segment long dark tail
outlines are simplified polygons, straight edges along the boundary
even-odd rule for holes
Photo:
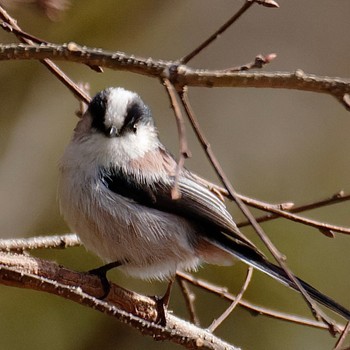
[[[275,265],[268,261],[253,248],[239,243],[230,237],[224,234],[219,235],[219,237],[210,237],[210,240],[221,248],[227,251],[246,263],[265,273],[273,278],[297,291],[298,289],[294,282],[291,281],[283,269]],[[350,321],[350,311],[329,297],[325,295],[301,279],[297,278],[297,279],[313,299],[323,305]]]

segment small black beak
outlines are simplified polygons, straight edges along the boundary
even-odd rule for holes
[[[110,127],[109,132],[109,137],[115,137],[119,135],[117,128],[115,126],[111,126],[113,127]]]

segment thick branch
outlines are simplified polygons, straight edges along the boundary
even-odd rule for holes
[[[89,274],[72,271],[58,265],[53,262],[18,254],[0,252],[0,284],[43,291],[71,300],[83,305],[96,309],[136,328],[144,335],[149,335],[158,340],[169,340],[190,349],[202,349],[219,350],[224,349],[233,350],[237,348],[221,340],[206,330],[201,329],[166,312],[167,326],[162,327],[154,323],[158,318],[157,304],[154,299],[126,290],[113,284],[109,295],[103,302],[96,297],[102,294],[101,284],[99,278]]]
[[[298,69],[295,73],[285,72],[243,72],[229,73],[223,70],[210,71],[192,69],[175,61],[168,61],[140,58],[120,52],[110,52],[99,49],[83,47],[73,43],[60,45],[52,44],[32,45],[18,44],[0,45],[0,60],[29,59],[35,59],[40,60],[48,58],[54,60],[61,60],[82,63],[92,66],[98,66],[118,70],[123,70],[157,78],[162,77],[168,78],[174,85],[204,87],[246,87],[291,89],[321,93],[332,95],[348,109],[350,109],[350,81],[333,77],[322,77],[305,73]]]
[[[76,234],[64,234],[66,235],[50,236],[40,236],[27,238],[11,239],[4,239],[0,240],[0,250],[3,250],[7,252],[16,250],[19,251],[34,249],[49,248],[65,248],[69,247],[80,246],[81,242],[79,238]],[[275,310],[271,310],[260,306],[255,305],[245,300],[240,300],[239,303],[242,307],[257,315],[262,315],[317,328],[327,329],[327,326],[323,323],[288,314],[282,313]],[[177,271],[177,278],[182,281],[186,281],[196,286],[204,289],[232,302],[236,300],[236,296],[228,292],[226,288],[218,286],[197,278],[187,273]],[[23,265],[23,260],[19,258],[19,267],[15,264],[10,267],[17,269]],[[340,329],[345,328],[339,324],[335,325]],[[1,252],[0,254],[0,267],[1,265]],[[114,300],[111,301],[116,304]],[[108,296],[111,297],[112,293]]]

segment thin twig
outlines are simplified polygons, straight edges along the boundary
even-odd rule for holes
[[[276,1],[272,0],[255,0],[256,3],[263,6],[273,8],[279,8],[279,5]],[[247,1],[251,1],[253,0],[249,0]]]
[[[91,100],[89,96],[76,84],[56,65],[50,60],[45,58],[40,61],[49,71],[65,85],[78,99],[83,101],[88,104]],[[13,28],[14,33],[19,39],[23,43],[29,44],[33,44],[33,40],[38,40],[35,37],[23,32],[17,23],[17,21],[8,14],[3,7],[0,6],[0,18],[9,25]],[[7,27],[3,25],[3,28],[7,30],[10,28]]]
[[[329,330],[328,326],[322,322],[313,320],[298,316],[280,312],[256,305],[243,299],[239,301],[239,305],[254,315],[260,315],[288,322],[299,324],[305,326],[316,328],[320,329]],[[219,287],[213,284],[198,278],[194,277],[194,276],[184,272],[177,271],[177,275],[181,278],[185,280],[195,286],[214,294],[219,296],[229,301],[234,301],[236,297],[232,294],[227,291],[227,288]],[[345,329],[343,325],[337,323],[335,325],[337,329],[341,330]]]
[[[294,213],[298,213],[320,208],[326,206],[335,204],[350,200],[350,194],[345,194],[343,190],[333,195],[328,198],[321,200],[293,207],[287,210],[284,209],[283,212],[287,211],[288,212],[286,216],[283,214],[277,209],[275,214],[269,214],[255,218],[259,223],[268,221],[273,220],[277,218],[284,217],[291,220],[296,221],[295,218],[300,218],[299,222],[309,225],[310,221],[301,217],[291,216],[288,213]],[[348,228],[326,224],[320,223],[316,225],[317,221],[313,222],[311,219],[312,226],[321,229],[326,229],[330,231],[343,233],[350,234],[350,229]],[[237,224],[238,227],[243,227],[251,224],[247,221],[243,221]]]
[[[187,282],[178,275],[176,275],[176,279],[179,285],[185,301],[187,308],[189,312],[191,322],[197,326],[200,326],[200,322],[195,310],[194,302],[195,298],[195,294],[191,291],[187,284]]]
[[[263,222],[279,218],[283,218],[316,228],[325,235],[332,237],[334,231],[335,232],[346,234],[350,234],[350,228],[341,226],[334,225],[310,219],[294,214],[295,213],[318,208],[323,206],[342,202],[350,199],[350,194],[345,194],[341,191],[328,198],[323,200],[300,206],[294,208],[294,203],[289,202],[278,204],[272,204],[258,200],[239,194],[236,195],[246,204],[257,209],[273,213],[262,217],[254,219],[258,222]],[[232,198],[226,189],[210,182],[195,174],[196,179],[205,185],[215,193],[219,193],[224,196],[232,200]],[[248,220],[237,224],[240,227],[251,225]]]
[[[268,64],[278,56],[274,53],[270,53],[272,54],[264,55],[257,55],[253,61],[249,63],[240,66],[229,68],[222,71],[226,72],[237,72],[244,71],[252,69],[259,69],[263,68],[266,64]]]
[[[174,111],[177,126],[179,142],[179,157],[176,168],[174,185],[171,192],[172,199],[177,199],[181,196],[180,192],[178,188],[178,183],[179,177],[184,165],[185,159],[191,157],[191,153],[188,146],[184,121],[182,114],[181,109],[177,100],[177,94],[175,88],[167,78],[163,78],[163,83],[166,88],[167,93],[171,103],[172,108]]]
[[[212,35],[196,48],[178,61],[182,64],[186,64],[203,50],[207,47],[213,42],[231,26],[255,3],[268,7],[279,7],[276,1],[270,0],[247,0],[243,6],[226,22],[216,31]]]
[[[334,349],[332,350],[340,350],[343,345],[344,342],[347,336],[350,331],[350,322],[348,322],[341,335],[336,343]]]
[[[30,44],[30,43],[41,44],[48,44],[48,42],[47,41],[32,35],[24,31],[18,27],[16,28],[12,26],[7,22],[3,22],[0,24],[5,31],[15,34],[20,40],[22,42]],[[86,65],[88,66],[92,69],[99,73],[103,72],[102,68],[98,66]],[[29,40],[24,40],[24,39],[28,39]],[[63,70],[62,73],[64,75]]]
[[[6,31],[14,34],[18,37],[22,39],[28,39],[28,41],[22,40],[21,41],[23,42],[40,44],[44,43],[47,44],[48,42],[24,31],[19,28],[18,25],[15,27],[9,24],[10,20],[13,23],[10,19],[10,18],[7,12],[8,18],[9,19],[0,23],[1,27]],[[0,16],[4,19],[4,14]],[[1,13],[5,10],[3,8],[2,11],[0,9]]]
[[[214,33],[194,50],[179,60],[182,64],[186,64],[192,59],[196,56],[204,49],[207,47],[214,41],[225,31],[234,23],[253,5],[255,1],[246,1],[242,7],[223,25]]]
[[[261,227],[256,221],[254,217],[243,202],[239,197],[224,172],[202,130],[201,129],[190,104],[187,94],[187,89],[184,89],[180,94],[184,108],[196,134],[206,154],[217,174],[231,196],[234,200],[241,211],[250,222],[255,231],[280,266],[299,291],[312,312],[314,316],[317,320],[321,320],[327,324],[332,335],[335,331],[334,326],[334,321],[323,312],[294,275],[285,262],[286,257],[280,253]]]
[[[70,247],[80,246],[81,242],[76,234],[62,234],[64,235],[46,236],[40,236],[27,238],[9,239],[0,239],[0,251],[15,251],[19,252],[27,250],[42,249],[55,248],[64,249]]]
[[[217,327],[232,313],[235,308],[240,302],[251,280],[253,272],[253,268],[249,265],[247,272],[246,278],[244,283],[240,291],[237,295],[235,299],[231,304],[219,318],[213,321],[211,325],[207,328],[212,332],[214,332]]]

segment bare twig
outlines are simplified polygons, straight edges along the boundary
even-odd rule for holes
[[[39,60],[48,58],[86,64],[90,66],[99,66],[116,70],[124,70],[156,78],[164,76],[164,71],[170,71],[172,76],[171,82],[176,81],[178,86],[215,87],[246,87],[290,89],[329,94],[335,98],[350,110],[350,81],[335,77],[318,76],[305,73],[298,69],[295,73],[285,72],[244,72],[228,73],[221,70],[200,70],[192,69],[184,65],[179,65],[173,61],[154,60],[150,58],[144,58],[127,55],[121,52],[110,52],[92,48],[83,47],[73,43],[59,45],[54,44],[40,45],[12,44],[0,45],[0,60],[26,59],[35,59]]]
[[[16,251],[20,252],[26,250],[42,249],[55,248],[62,248],[62,249],[81,245],[81,241],[76,234],[63,234],[65,235],[46,236],[42,236],[26,238],[12,239],[0,239],[0,251]]]
[[[40,62],[57,78],[79,99],[83,101],[88,104],[91,98],[76,84],[56,65],[50,60],[44,57]],[[0,6],[0,18],[9,25],[7,26],[2,25],[5,30],[9,30],[14,32],[14,33],[19,39],[22,43],[31,44],[39,39],[33,36],[22,31],[18,24],[16,20],[11,17],[5,10],[5,9]]]
[[[278,209],[272,205],[271,207],[268,205],[264,208],[260,206],[261,201],[256,202],[255,200],[249,199],[246,203],[247,205],[252,206],[256,208],[268,211],[286,219],[316,228],[325,235],[333,237],[333,232],[336,232],[346,234],[350,234],[350,228],[330,224],[321,222],[316,220],[310,219],[294,214],[292,210],[290,212]]]
[[[283,218],[316,228],[325,235],[332,237],[334,232],[346,234],[350,234],[350,228],[329,224],[299,216],[294,214],[300,212],[313,209],[327,205],[333,204],[349,200],[350,198],[350,194],[345,195],[343,191],[339,191],[330,198],[297,207],[294,207],[294,203],[272,204],[238,194],[236,195],[246,204],[257,209],[269,212],[273,214],[254,219],[258,222],[262,222],[278,218]],[[227,198],[232,199],[227,190],[200,177],[195,175],[197,180],[201,182],[216,193],[219,193]],[[240,227],[251,225],[251,224],[248,220],[238,224],[236,225]]]
[[[278,56],[274,53],[270,53],[272,54],[264,55],[257,55],[254,60],[255,61],[240,66],[229,68],[224,70],[224,72],[237,72],[244,71],[252,69],[259,69],[263,68],[266,64],[268,64]]]
[[[237,295],[235,299],[231,304],[219,318],[213,321],[213,322],[209,327],[208,329],[212,332],[214,332],[217,327],[232,313],[235,308],[240,302],[243,296],[243,295],[248,287],[249,283],[250,283],[253,272],[253,268],[249,266],[247,272],[246,278],[244,283],[240,291]]]
[[[255,0],[256,3],[263,6],[273,8],[279,8],[279,6],[277,2],[273,0]],[[253,0],[249,0],[247,1],[251,1]]]
[[[194,302],[195,298],[195,294],[191,291],[187,284],[187,282],[178,275],[176,275],[176,279],[179,285],[185,301],[186,303],[187,308],[189,312],[191,322],[197,326],[200,326],[200,322],[195,310]]]
[[[0,252],[0,283],[6,285],[32,289],[47,292],[76,302],[82,305],[87,306],[114,317],[138,330],[143,334],[151,336],[158,340],[169,340],[190,349],[221,350],[227,349],[236,350],[234,346],[224,342],[209,332],[199,328],[174,316],[167,312],[166,317],[167,323],[165,327],[156,324],[157,316],[157,309],[155,300],[124,289],[113,284],[111,286],[111,291],[106,300],[102,301],[95,296],[101,295],[102,289],[99,278],[93,275],[80,273],[62,267],[53,262],[22,255]]]
[[[178,182],[180,173],[184,165],[185,159],[191,157],[191,153],[188,146],[184,121],[182,114],[181,109],[177,100],[177,94],[175,88],[167,78],[163,78],[163,83],[166,88],[172,107],[174,111],[178,131],[179,141],[179,157],[176,169],[174,186],[171,193],[173,199],[178,199],[181,195],[178,188]]]
[[[330,205],[336,204],[341,202],[350,200],[350,194],[345,194],[344,191],[340,191],[335,194],[325,199],[302,205],[293,207],[290,209],[285,209],[282,211],[287,211],[290,213],[297,213],[315,209]],[[319,223],[318,226],[313,226],[320,229],[322,228],[327,229],[330,231],[338,232],[348,234],[350,234],[350,229],[348,228]],[[274,214],[270,214],[266,215],[256,218],[258,223],[269,221],[277,218],[284,217],[282,213],[277,212]],[[251,224],[247,221],[237,223],[237,226],[243,227]],[[294,221],[295,216],[289,216],[288,213],[286,218]],[[310,222],[298,221],[307,225]],[[300,217],[303,221],[305,219]],[[268,208],[264,210],[269,210]],[[316,220],[315,224],[318,222]],[[246,203],[245,199],[243,199]]]
[[[4,30],[11,33],[15,34],[21,41],[21,42],[31,44],[33,43],[38,44],[48,44],[48,42],[24,31],[19,28],[19,27],[15,28],[10,25],[10,24],[6,22],[2,22],[1,25]],[[97,66],[88,65],[89,67],[99,73],[103,72],[103,70],[101,67]],[[61,69],[61,73],[64,77],[65,75]],[[79,90],[76,91],[78,95],[79,97]],[[66,86],[69,88],[70,90],[70,86]]]
[[[281,312],[256,305],[243,299],[239,303],[240,306],[246,309],[250,312],[255,315],[262,315],[268,317],[277,319],[288,322],[299,324],[305,326],[316,328],[320,329],[329,330],[328,326],[321,322]],[[233,302],[236,297],[232,294],[228,292],[226,288],[219,287],[213,284],[203,280],[195,277],[187,273],[177,271],[177,275],[195,286],[205,290],[221,297],[229,301]],[[344,326],[340,324],[335,324],[336,329],[343,330]]]
[[[234,23],[253,5],[255,1],[251,1],[246,1],[240,9],[223,25],[214,33],[200,45],[191,52],[184,57],[180,59],[181,64],[186,64],[192,59],[196,56],[204,49],[207,47],[214,41],[225,31]]]
[[[220,179],[226,188],[231,197],[232,197],[241,211],[249,221],[257,234],[280,266],[284,270],[290,281],[292,281],[299,291],[312,312],[314,316],[317,320],[321,320],[327,324],[332,335],[335,331],[334,326],[334,321],[325,314],[307,292],[286,264],[286,257],[280,253],[266,234],[256,221],[254,217],[240,198],[232,186],[212,150],[210,145],[201,129],[190,104],[187,94],[187,89],[184,89],[180,95],[184,108],[196,134],[199,141],[204,149],[207,156]]]
[[[23,39],[29,39],[27,40],[21,40],[22,42],[27,43],[31,43],[40,44],[44,43],[47,44],[48,42],[33,35],[23,31],[18,27],[18,25],[15,27],[9,24],[9,21],[13,23],[7,12],[7,21],[4,21],[0,23],[1,27],[7,32],[15,34],[18,38]],[[3,9],[1,11],[2,15],[0,16],[4,19],[5,18],[5,14],[3,13],[4,9]]]
[[[341,350],[341,346],[342,347],[345,340],[347,336],[350,331],[350,322],[348,322],[341,335],[335,345],[334,350]]]
[[[254,4],[255,3],[268,7],[279,7],[276,1],[270,0],[247,0],[239,10],[226,22],[216,31],[212,35],[196,48],[178,61],[182,64],[186,64],[214,41],[230,27]]]

